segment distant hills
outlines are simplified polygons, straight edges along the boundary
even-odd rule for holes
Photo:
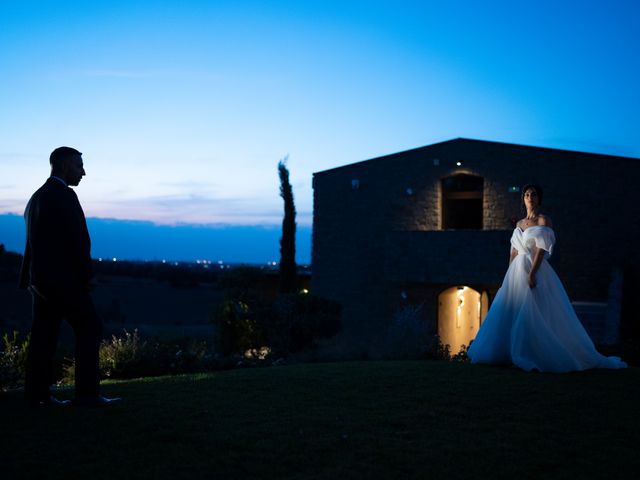
[[[258,264],[279,261],[279,241],[281,233],[280,226],[191,225],[179,225],[175,226],[157,225],[150,222],[92,218],[86,219],[92,239],[92,257],[113,258],[132,260],[169,260],[188,261],[203,260]],[[24,222],[22,216],[11,214],[2,214],[0,218],[0,243],[4,244],[7,250],[22,253],[24,246]],[[301,264],[310,264],[311,248],[311,227],[298,226],[297,237],[297,261]]]

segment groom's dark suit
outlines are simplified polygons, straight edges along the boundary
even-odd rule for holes
[[[52,382],[52,361],[56,349],[60,325],[63,318],[71,324],[76,338],[75,365],[76,397],[98,396],[99,386],[98,352],[102,331],[102,324],[96,313],[89,291],[89,286],[93,276],[90,252],[90,239],[83,210],[74,191],[57,178],[51,177],[30,199],[25,212],[27,238],[24,258],[20,278],[20,287],[30,288],[33,298],[33,322],[26,370],[25,395],[34,401],[49,398],[49,387]]]

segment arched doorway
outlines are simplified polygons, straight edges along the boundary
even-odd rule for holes
[[[468,346],[475,337],[480,327],[481,322],[486,314],[488,306],[488,296],[486,292],[480,293],[474,289],[467,286],[450,287],[439,294],[438,301],[438,334],[443,345],[448,344],[452,354],[458,353],[463,345]]]

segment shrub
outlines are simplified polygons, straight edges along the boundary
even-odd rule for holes
[[[472,342],[472,340],[469,345],[464,345],[466,344],[461,345],[459,352],[451,356],[450,359],[452,361],[464,363],[466,363],[470,362],[470,360],[468,356],[468,350]]]
[[[386,342],[384,348],[384,353],[387,358],[398,359],[412,359],[430,357],[438,355],[440,342],[437,336],[429,335],[429,330],[426,322],[422,317],[421,312],[424,305],[416,305],[408,304],[399,308],[395,313],[392,321],[387,331]]]
[[[430,358],[450,361],[464,363],[470,362],[468,355],[468,350],[473,340],[468,345],[462,344],[458,352],[454,354],[451,353],[451,346],[448,344],[442,344],[438,337],[438,342],[437,346],[434,350],[429,352],[427,356]]]
[[[99,354],[99,359],[101,374],[104,377],[111,377],[122,378],[139,376],[144,373],[140,369],[147,344],[140,340],[137,329],[132,334],[124,329],[124,337],[118,337],[113,335],[110,341],[103,341],[100,347]]]
[[[341,306],[337,303],[328,299],[304,293],[282,294],[274,302],[270,310],[260,321],[265,330],[268,344],[276,355],[287,355],[291,353],[296,353],[315,348],[319,340],[333,337],[341,330]]]
[[[248,350],[259,348],[265,344],[264,331],[258,323],[257,316],[258,318],[257,310],[262,308],[259,306],[252,306],[247,302],[237,299],[227,299],[220,305],[213,318],[212,322],[215,327],[215,342],[216,350],[225,356],[244,352]]]
[[[262,347],[268,347],[272,355],[283,356],[315,348],[319,340],[329,338],[337,334],[341,329],[340,305],[327,299],[302,293],[280,295],[273,303],[269,304],[255,298],[248,302],[231,298],[221,304],[212,321],[216,327],[216,351],[225,356],[250,352],[250,356],[265,357],[264,353],[256,356],[255,352],[264,351]]]
[[[197,341],[187,339],[174,342],[153,342],[147,343],[144,350],[143,363],[147,372],[147,375],[177,374],[180,373],[191,373],[206,370],[213,367],[213,358],[209,351],[207,343],[203,340]]]
[[[433,349],[427,352],[427,357],[431,359],[442,360],[447,360],[447,361],[451,360],[451,348],[449,344],[444,344],[440,341],[440,337],[436,335],[436,343]]]
[[[3,336],[3,340],[2,351],[0,351],[0,390],[5,391],[11,388],[15,388],[23,384],[30,338],[28,335],[23,341],[19,337],[19,332],[14,330],[10,336],[7,332]]]
[[[146,374],[141,367],[144,349],[146,348],[146,342],[142,342],[139,337],[137,330],[132,333],[125,330],[123,338],[112,334],[111,340],[103,340],[99,349],[99,362],[100,374],[102,378],[129,378],[139,376]],[[73,383],[75,376],[75,363],[74,359],[67,359],[64,371],[63,383]]]

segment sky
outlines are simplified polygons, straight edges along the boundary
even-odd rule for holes
[[[87,176],[76,189],[88,218],[146,221],[158,226],[193,226],[193,236],[207,228],[245,227],[275,229],[282,219],[282,202],[278,194],[277,162],[287,155],[300,226],[308,230],[312,223],[312,176],[314,172],[458,137],[640,157],[640,51],[640,1],[375,1],[118,1],[0,1],[0,214],[21,214],[30,195],[48,176],[48,156],[56,146],[67,145],[82,150]]]

